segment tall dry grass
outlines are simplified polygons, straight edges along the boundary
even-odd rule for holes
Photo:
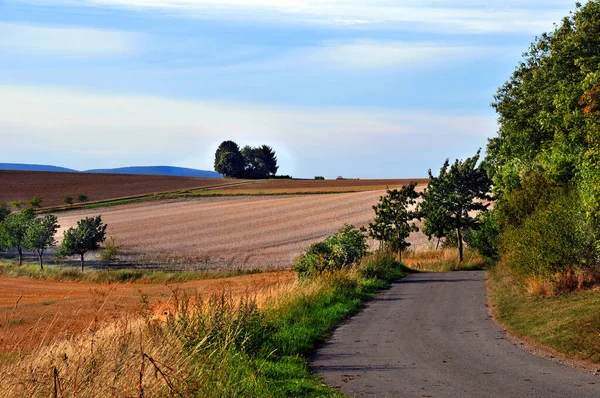
[[[444,248],[437,250],[433,249],[422,251],[408,251],[404,254],[402,259],[405,265],[415,270],[427,272],[445,272],[459,270],[475,270],[485,268],[485,262],[476,250],[465,249],[464,254],[464,259],[460,264],[458,261],[458,249],[452,248]]]

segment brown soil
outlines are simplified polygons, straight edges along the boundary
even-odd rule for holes
[[[209,269],[256,268],[266,269],[277,268],[289,268],[297,256],[314,242],[321,240],[336,231],[346,223],[360,227],[368,224],[374,216],[372,206],[377,203],[384,191],[354,193],[294,196],[224,197],[146,202],[108,208],[58,213],[61,231],[73,225],[83,217],[101,214],[104,222],[108,224],[107,235],[116,237],[123,246],[125,253],[138,261],[162,264],[193,264]],[[57,237],[63,237],[60,230]]]
[[[43,207],[63,205],[65,195],[70,195],[76,203],[79,194],[87,195],[89,201],[95,201],[184,189],[189,189],[223,184],[227,180],[181,177],[133,175],[77,173],[14,171],[0,171],[0,202],[21,201],[30,201],[34,195],[41,195]]]
[[[385,179],[363,180],[279,180],[259,181],[252,184],[227,187],[214,190],[214,192],[224,194],[274,194],[315,193],[338,192],[347,192],[370,191],[383,190],[387,188],[398,188],[411,182],[416,182],[419,184],[426,184],[429,179],[418,178],[413,179]]]
[[[168,302],[175,288],[196,292],[205,297],[223,292],[237,296],[245,294],[264,296],[283,287],[292,285],[296,280],[291,272],[273,272],[221,279],[202,280],[170,285],[126,284],[99,284],[72,282],[60,282],[22,278],[0,277],[0,355],[29,349],[96,328],[108,322],[128,316],[137,316],[143,308],[142,301],[142,294],[146,296],[152,311],[157,311]]]

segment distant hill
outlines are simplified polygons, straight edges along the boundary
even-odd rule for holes
[[[36,171],[59,172],[77,172],[77,170],[70,169],[61,167],[46,165],[26,164],[14,163],[0,163],[0,170],[8,170],[31,171]]]
[[[220,174],[213,171],[209,171],[186,168],[167,166],[135,166],[133,167],[128,167],[109,169],[97,169],[82,171],[88,173],[124,174],[141,175],[154,175],[180,177],[218,178],[222,177]],[[61,167],[46,165],[25,164],[13,163],[0,163],[0,170],[27,171],[62,172],[79,172],[81,171]]]
[[[209,171],[186,168],[167,166],[134,166],[132,167],[128,167],[109,169],[99,169],[87,170],[84,172],[91,173],[125,174],[146,175],[155,175],[172,176],[189,177],[212,178],[222,178],[220,174],[213,171]]]

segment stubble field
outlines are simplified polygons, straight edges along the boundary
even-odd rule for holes
[[[144,263],[190,265],[207,269],[289,269],[295,258],[312,243],[323,239],[347,223],[360,227],[368,224],[373,218],[373,208],[384,191],[369,191],[356,193],[286,196],[260,196],[204,198],[141,203],[94,210],[84,210],[58,214],[61,227],[58,236],[62,236],[62,231],[72,226],[83,217],[101,214],[104,222],[108,224],[107,235],[114,237],[122,244],[125,256]]]

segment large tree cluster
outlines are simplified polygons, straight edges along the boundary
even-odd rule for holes
[[[552,32],[543,34],[534,41],[510,78],[498,91],[492,105],[498,113],[500,126],[498,136],[491,139],[487,149],[486,168],[493,180],[494,192],[498,199],[494,218],[498,226],[500,249],[503,255],[528,273],[550,273],[597,262],[590,237],[598,243],[600,222],[600,1],[594,0],[583,5],[577,3],[577,10],[563,19]]]
[[[277,157],[274,150],[269,145],[264,145],[257,147],[244,146],[241,150],[235,142],[231,141],[223,141],[216,151],[214,167],[217,172],[227,177],[238,178],[261,179],[268,178],[275,175],[278,170]]]

